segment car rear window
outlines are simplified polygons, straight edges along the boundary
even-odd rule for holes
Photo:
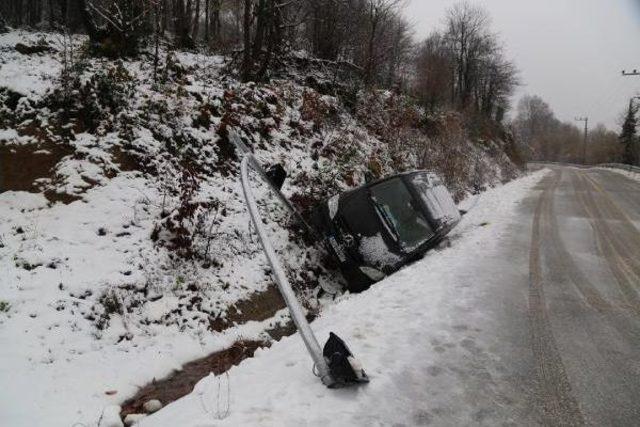
[[[377,212],[389,232],[398,242],[404,250],[410,251],[428,240],[434,233],[429,223],[421,211],[417,208],[417,204],[401,179],[394,178],[371,187],[371,197],[376,207]]]

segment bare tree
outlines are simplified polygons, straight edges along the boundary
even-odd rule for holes
[[[589,132],[587,158],[587,162],[591,164],[598,164],[618,161],[622,158],[623,152],[623,148],[619,142],[617,133],[609,130],[603,124],[599,124]]]
[[[369,85],[373,83],[377,64],[379,64],[379,57],[383,50],[378,48],[377,44],[381,41],[381,38],[384,33],[383,25],[392,18],[397,9],[400,4],[400,0],[369,0],[367,6],[366,21],[367,25],[366,44],[366,54],[364,64],[364,78],[365,84]]]
[[[453,53],[442,34],[434,32],[421,44],[417,51],[415,66],[415,91],[422,104],[427,110],[432,111],[448,105],[453,91],[454,83],[451,72],[454,68],[454,62]]]
[[[525,152],[530,159],[541,160],[550,160],[551,155],[550,142],[550,135],[559,127],[559,123],[549,105],[541,98],[537,96],[525,96],[519,101],[517,109],[517,115],[514,121],[514,126],[519,140],[523,146]]]
[[[472,113],[482,118],[501,122],[510,105],[509,100],[515,88],[519,84],[518,71],[514,64],[506,59],[498,37],[490,31],[488,14],[482,8],[463,2],[455,5],[447,12],[446,28],[443,33],[435,32],[419,47],[416,57],[416,70],[415,89],[424,106],[430,110],[445,107],[451,107]]]
[[[194,39],[192,38],[193,4],[192,0],[172,0],[173,6],[173,22],[176,46],[184,48],[193,48],[195,45]]]
[[[85,29],[88,34],[95,52],[110,57],[127,56],[136,54],[141,40],[150,30],[149,22],[153,4],[152,0],[77,0],[82,16]]]
[[[453,6],[447,13],[447,29],[445,35],[449,42],[455,59],[455,68],[454,91],[452,95],[452,102],[458,102],[461,107],[465,108],[473,90],[473,85],[481,52],[487,49],[488,27],[490,20],[485,10],[478,6],[471,5],[467,0]]]

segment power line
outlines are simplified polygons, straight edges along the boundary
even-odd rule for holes
[[[587,165],[586,164],[587,144],[588,128],[588,124],[589,118],[585,116],[586,117],[579,117],[574,120],[584,122],[584,133],[583,152],[583,164]]]

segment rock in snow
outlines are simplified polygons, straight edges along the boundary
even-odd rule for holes
[[[145,412],[145,413],[150,414],[156,412],[161,409],[163,405],[160,401],[156,399],[152,399],[144,403],[143,408]]]
[[[133,426],[146,417],[146,414],[129,414],[125,417],[124,421],[124,425],[128,427]]]

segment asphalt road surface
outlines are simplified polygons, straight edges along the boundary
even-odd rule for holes
[[[553,171],[541,181],[535,194],[528,200],[523,216],[531,220],[529,258],[528,315],[529,338],[532,351],[533,387],[539,413],[532,418],[546,425],[640,426],[640,184],[618,173],[597,169],[582,169],[570,167],[553,167]]]

